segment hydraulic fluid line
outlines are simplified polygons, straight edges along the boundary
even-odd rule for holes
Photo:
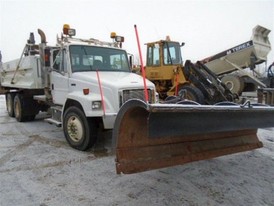
[[[146,82],[146,78],[143,64],[142,54],[140,45],[138,33],[137,27],[138,26],[134,25],[135,31],[137,42],[138,48],[140,59],[141,67],[141,71],[143,79],[144,86],[144,90],[145,100],[147,104],[149,102],[148,93]]]

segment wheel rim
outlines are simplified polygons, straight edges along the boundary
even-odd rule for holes
[[[67,124],[67,131],[70,138],[75,142],[80,142],[83,137],[83,126],[80,120],[80,118],[79,120],[76,116],[72,116],[68,119]]]
[[[232,81],[229,81],[225,82],[226,85],[230,91],[232,91],[234,87],[234,85]]]

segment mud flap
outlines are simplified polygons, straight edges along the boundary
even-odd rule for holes
[[[178,165],[194,161],[202,160],[235,153],[240,152],[247,151],[262,147],[262,143],[258,140],[257,133],[257,128],[274,127],[274,111],[273,107],[257,106],[250,107],[235,106],[182,105],[174,104],[147,104],[139,100],[130,100],[122,106],[117,116],[113,132],[113,138],[115,142],[116,150],[116,170],[118,174],[122,173],[127,174],[140,172],[149,170]]]

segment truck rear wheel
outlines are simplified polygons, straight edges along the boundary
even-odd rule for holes
[[[70,146],[78,150],[84,151],[88,149],[92,146],[93,146],[96,140],[97,136],[97,127],[95,121],[92,119],[87,119],[85,115],[82,110],[77,107],[73,106],[71,107],[70,107],[65,111],[63,123],[63,129],[66,139]]]
[[[15,94],[13,93],[7,93],[6,96],[6,106],[8,114],[10,117],[14,117],[15,116],[14,111],[14,100]]]
[[[17,121],[20,122],[30,121],[34,120],[35,117],[37,113],[34,102],[32,98],[33,97],[27,97],[23,95],[25,94],[16,94],[14,98],[14,108],[13,106],[14,111],[14,115]]]
[[[22,95],[18,94],[16,96],[15,94],[14,103],[14,113],[15,117],[18,122],[23,122],[27,120],[24,109],[24,100]]]

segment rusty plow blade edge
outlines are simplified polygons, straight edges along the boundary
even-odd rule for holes
[[[139,100],[130,100],[122,106],[117,116],[113,132],[113,137],[116,148],[116,173],[121,173],[128,174],[178,165],[190,162],[251,150],[262,147],[262,143],[258,140],[257,133],[257,128],[274,127],[274,111],[273,107],[263,107],[243,108],[239,106],[215,106],[171,105],[161,104],[149,105]]]

